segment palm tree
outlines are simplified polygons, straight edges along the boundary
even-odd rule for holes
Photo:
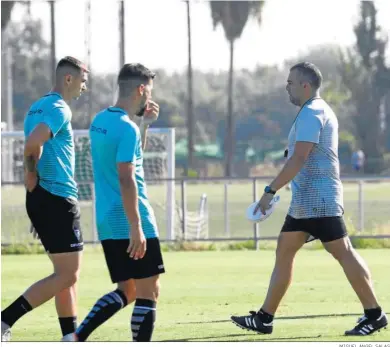
[[[193,86],[192,63],[191,35],[191,22],[190,1],[188,0],[186,1],[187,9],[187,25],[188,47],[188,75],[187,79],[188,85],[188,93],[187,116],[188,143],[188,154],[187,173],[187,177],[189,173],[189,169],[193,169],[194,147],[194,128],[193,105]]]
[[[233,160],[234,156],[235,140],[234,132],[235,128],[233,114],[233,89],[234,55],[234,45],[236,40],[240,37],[247,22],[250,17],[255,18],[261,26],[262,18],[262,12],[265,1],[210,1],[211,13],[214,29],[220,24],[222,25],[225,33],[225,36],[230,45],[230,63],[228,87],[228,106],[227,131],[224,143],[225,144],[224,149],[226,161],[225,174],[228,177],[232,175]]]

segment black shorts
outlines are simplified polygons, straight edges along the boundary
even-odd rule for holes
[[[102,243],[106,261],[112,282],[116,283],[129,280],[130,279],[141,279],[151,277],[165,272],[159,240],[158,238],[147,239],[147,251],[142,259],[135,260],[129,257],[127,250],[129,243],[129,239],[113,239],[103,240]]]
[[[308,243],[313,240],[318,239],[322,242],[328,242],[343,238],[343,237],[347,236],[347,230],[344,222],[343,217],[339,216],[329,217],[325,217],[302,219],[296,219],[288,215],[287,215],[283,226],[281,232],[287,232],[302,231],[310,234],[307,240]]]
[[[37,233],[46,252],[51,254],[82,251],[83,247],[83,240],[80,223],[80,207],[78,202],[72,199],[62,197],[51,194],[38,184],[31,193],[27,191],[26,196],[26,205],[27,213],[33,226]]]

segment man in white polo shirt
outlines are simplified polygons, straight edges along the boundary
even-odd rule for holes
[[[274,315],[291,282],[294,258],[298,250],[308,241],[319,239],[327,251],[332,254],[342,267],[346,276],[364,308],[364,316],[360,318],[357,325],[352,329],[345,332],[346,335],[368,335],[388,325],[386,315],[379,305],[374,293],[369,270],[365,262],[353,248],[347,233],[343,218],[343,187],[340,179],[338,153],[338,120],[331,108],[320,96],[319,91],[322,81],[322,74],[315,65],[305,62],[291,67],[286,88],[291,102],[301,108],[292,125],[288,140],[288,159],[280,173],[266,189],[257,207],[264,213],[267,209],[275,193],[291,181],[292,201],[278,240],[275,266],[272,274],[266,299],[258,312],[252,311],[246,316],[231,316],[233,323],[243,328],[265,334],[272,334]]]

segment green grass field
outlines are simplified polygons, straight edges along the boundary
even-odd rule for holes
[[[362,309],[342,271],[334,259],[323,250],[302,250],[297,257],[293,284],[283,302],[278,313],[273,334],[265,336],[241,330],[229,321],[230,314],[246,314],[249,310],[258,308],[264,298],[274,260],[274,251],[170,252],[165,252],[164,256],[167,273],[162,276],[162,285],[154,341],[365,341],[390,341],[390,328],[364,339],[344,337],[343,332],[354,325]],[[2,255],[2,289],[1,296],[3,308],[22,293],[30,284],[51,272],[51,266],[45,255],[7,256]],[[98,298],[114,288],[110,282],[102,253],[98,248],[94,250],[89,249],[85,253],[79,285],[79,320],[83,319]],[[13,341],[58,341],[61,337],[53,301],[51,301],[22,318],[13,328]],[[365,258],[371,269],[377,294],[383,307],[390,311],[390,299],[389,254],[388,250],[361,250],[360,254]],[[127,307],[92,334],[89,341],[130,341],[129,324],[132,307]]]
[[[187,202],[189,211],[197,211],[200,197],[203,193],[207,193],[209,216],[209,237],[253,237],[253,225],[246,220],[245,215],[246,208],[253,200],[252,184],[244,182],[233,182],[228,189],[228,202],[229,234],[225,235],[224,210],[224,187],[222,183],[212,182],[206,184],[187,183]],[[26,215],[24,204],[25,193],[23,186],[7,186],[2,188],[2,242],[18,242],[27,240],[31,241],[27,231],[29,226],[29,222]],[[377,183],[364,183],[364,207],[365,233],[377,232],[378,227],[382,228],[390,223],[389,213],[390,209],[390,182]],[[281,190],[281,201],[273,216],[260,225],[260,236],[276,236],[279,232],[284,220],[290,200],[290,191]],[[162,185],[148,185],[149,196],[155,211],[162,239],[166,237],[166,222],[165,207],[166,187]],[[345,183],[344,191],[345,216],[349,224],[357,229],[358,223],[358,185],[354,183]],[[92,202],[82,202],[82,225],[85,240],[93,240]],[[181,207],[181,194],[180,185],[176,185],[176,203]],[[259,198],[266,182],[258,181],[258,188]],[[179,233],[179,226],[177,222],[177,232]]]

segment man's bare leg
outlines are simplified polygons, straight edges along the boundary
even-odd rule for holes
[[[72,286],[63,290],[55,296],[55,303],[57,312],[62,334],[62,336],[75,332],[77,328],[77,283]]]
[[[387,326],[388,322],[385,314],[379,304],[374,291],[370,272],[366,263],[353,247],[348,236],[339,239],[324,243],[325,248],[341,265],[347,278],[360,301],[364,310],[364,316],[353,329],[346,331],[345,334],[348,335],[360,336],[369,335]]]
[[[276,253],[276,259],[265,301],[261,309],[271,315],[274,315],[281,301],[290,285],[292,280],[293,268],[296,253],[306,242],[308,235],[307,233],[298,231],[296,232],[281,232],[278,241]]]
[[[296,253],[305,243],[309,235],[307,233],[299,231],[295,231],[293,232],[281,232],[278,239],[278,243],[276,253],[276,259],[269,286],[266,298],[259,312],[251,312],[251,316],[232,316],[231,319],[237,325],[243,328],[257,331],[268,334],[272,332],[272,323],[274,315],[292,280],[293,265]]]
[[[54,266],[54,273],[47,277],[35,283],[26,290],[21,296],[5,309],[1,312],[2,320],[2,339],[3,337],[3,329],[5,331],[11,327],[24,315],[28,312],[44,303],[52,298],[63,290],[75,284],[78,278],[81,256],[81,252],[70,252],[72,253],[51,254],[50,257]]]

